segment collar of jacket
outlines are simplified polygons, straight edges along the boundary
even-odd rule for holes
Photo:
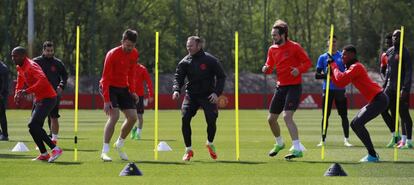
[[[24,60],[22,65],[21,66],[17,65],[16,64],[16,68],[23,71],[27,71],[27,70],[29,66],[29,59],[26,57]]]
[[[358,62],[358,60],[356,58],[352,60],[346,64],[346,69],[349,69],[351,65],[356,64],[354,63]]]
[[[195,58],[202,56],[206,55],[205,54],[203,49],[199,49],[201,50],[199,51],[193,55],[191,56]]]

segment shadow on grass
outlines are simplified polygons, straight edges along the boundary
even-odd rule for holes
[[[299,160],[301,161],[293,160],[286,160],[289,162],[307,163],[315,164],[318,163],[323,164],[327,163],[332,164],[332,163],[347,164],[364,164],[359,162],[355,161],[357,162],[343,161],[324,161],[308,160]]]
[[[33,142],[33,140],[21,140],[12,139],[12,140],[7,141],[9,142]]]
[[[219,161],[215,161],[219,163],[235,164],[243,164],[254,165],[261,164],[265,164],[268,162],[264,162],[250,161],[237,161],[221,160],[217,160]]]
[[[164,161],[134,161],[135,163],[140,164],[140,163],[143,164],[141,163],[148,164],[157,164],[166,165],[164,164],[171,165],[187,165],[189,164],[184,162],[180,162]]]
[[[95,150],[89,149],[78,149],[78,152],[97,152],[100,150],[93,149]],[[74,149],[72,148],[62,148],[63,151],[74,151]]]
[[[30,159],[35,157],[31,155],[27,155],[13,154],[0,154],[0,158],[4,158],[15,159]]]
[[[57,161],[53,162],[54,164],[59,165],[66,165],[64,166],[69,165],[80,165],[84,163],[80,162],[76,162],[62,161]]]
[[[403,164],[414,164],[414,161],[381,161],[378,163],[388,163]]]
[[[178,140],[174,139],[158,139],[158,141],[169,141],[173,142],[174,140],[174,142]],[[154,141],[154,139],[140,139],[140,141]]]
[[[59,137],[59,140],[74,140],[74,137]],[[78,137],[77,140],[88,140],[88,138],[82,138]]]

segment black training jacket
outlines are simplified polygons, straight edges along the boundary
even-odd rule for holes
[[[33,61],[40,65],[40,66],[47,77],[49,82],[50,82],[54,89],[56,90],[59,85],[63,90],[66,86],[68,77],[68,74],[64,65],[59,59],[55,57],[51,58],[47,58],[42,55],[33,59]]]
[[[225,83],[226,75],[222,66],[218,59],[212,55],[201,50],[192,56],[188,55],[181,60],[178,65],[176,69],[175,78],[173,82],[173,91],[178,91],[179,93],[184,83],[186,76],[188,81],[186,84],[186,92],[191,95],[207,96],[214,92],[218,97],[222,94],[224,87]]]
[[[9,75],[9,71],[8,67],[4,63],[0,61],[0,94],[2,97],[3,98],[7,98],[7,97],[9,93],[9,80],[10,82]]]
[[[390,48],[389,48],[386,53],[388,60],[386,72],[386,81],[384,87],[388,88],[395,91],[397,89],[398,71],[399,53],[399,49],[394,46]],[[408,51],[404,46],[403,48],[402,68],[401,73],[401,90],[408,93],[410,92],[411,85],[412,79],[411,80],[412,74],[412,66],[410,58]]]

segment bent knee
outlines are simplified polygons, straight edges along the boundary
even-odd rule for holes
[[[270,124],[271,124],[277,121],[278,117],[278,115],[270,113],[267,118],[267,120],[269,123]]]

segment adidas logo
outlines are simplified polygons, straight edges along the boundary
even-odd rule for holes
[[[299,105],[300,108],[318,108],[318,104],[315,103],[315,101],[311,95],[308,95],[304,100],[303,99]]]

